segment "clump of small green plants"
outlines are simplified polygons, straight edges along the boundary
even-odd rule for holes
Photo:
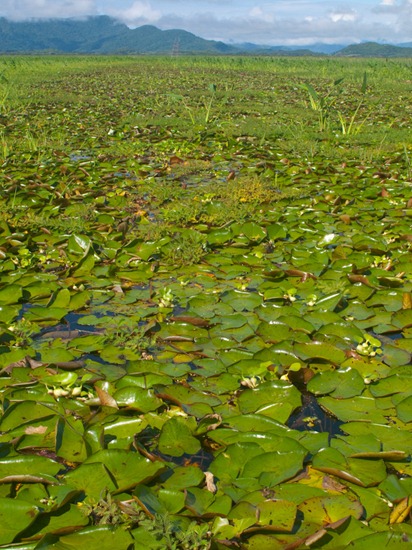
[[[166,550],[208,550],[211,546],[211,534],[207,523],[202,524],[192,521],[186,524],[171,517],[168,513],[149,515],[140,508],[136,501],[132,500],[121,502],[112,497],[109,491],[105,491],[99,500],[91,498],[78,504],[81,511],[90,521],[92,525],[99,526],[107,525],[114,526],[121,526],[126,529],[138,528],[149,533]]]
[[[207,236],[193,229],[186,229],[178,234],[168,246],[163,249],[163,261],[168,265],[179,267],[196,264],[207,254]]]
[[[292,189],[283,189],[281,185],[277,180],[254,174],[253,176],[246,175],[236,178],[218,187],[218,195],[222,200],[229,204],[238,204],[246,203],[256,205],[268,204],[282,199],[286,197],[291,197],[295,195],[296,191]]]
[[[123,510],[119,502],[113,498],[109,491],[104,491],[104,492],[99,500],[93,498],[89,498],[85,501],[78,503],[78,505],[83,515],[88,517],[92,525],[109,525],[116,526],[123,525],[129,527],[145,517],[145,515],[142,510],[138,509],[135,503],[132,508],[129,504],[127,507],[127,512]]]
[[[154,343],[150,337],[145,334],[144,327],[138,325],[135,318],[129,317],[121,317],[117,316],[113,321],[106,326],[105,335],[105,342],[122,349],[126,349],[138,353],[144,352]]]
[[[33,341],[33,336],[39,333],[41,329],[34,323],[22,317],[22,318],[15,321],[8,327],[7,332],[3,334],[0,338],[0,340],[6,339],[12,342],[12,346],[23,348],[29,346]]]
[[[166,513],[164,514],[156,514],[152,517],[143,519],[139,525],[151,533],[155,539],[164,545],[165,550],[208,550],[211,546],[211,534],[207,523],[199,524],[193,521],[186,525],[182,525]]]

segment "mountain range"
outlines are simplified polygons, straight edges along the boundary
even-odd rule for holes
[[[412,43],[393,45],[367,42],[350,46],[318,44],[303,47],[277,46],[268,46],[250,43],[238,44],[227,44],[223,42],[204,39],[184,30],[162,30],[150,25],[146,25],[132,29],[108,16],[98,16],[84,19],[55,19],[45,20],[41,19],[15,22],[0,17],[0,54],[15,53],[117,54],[225,54],[286,55],[300,56],[307,55],[325,55],[371,57],[412,57]]]

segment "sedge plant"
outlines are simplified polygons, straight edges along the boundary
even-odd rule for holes
[[[319,131],[329,130],[332,117],[335,115],[340,123],[340,130],[343,135],[352,135],[359,132],[365,121],[360,124],[356,122],[359,111],[363,104],[367,88],[367,74],[365,70],[361,87],[362,97],[348,121],[342,112],[337,108],[336,103],[337,94],[341,93],[342,89],[337,87],[343,82],[343,78],[338,79],[333,82],[333,86],[328,92],[323,95],[316,91],[314,87],[309,82],[300,86],[307,92],[312,110],[317,112],[318,116],[318,125]]]

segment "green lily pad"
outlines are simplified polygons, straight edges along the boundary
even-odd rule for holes
[[[397,415],[400,420],[405,423],[408,423],[412,421],[412,396],[409,396],[398,403],[396,407]]]
[[[5,545],[10,545],[18,535],[34,522],[39,513],[39,509],[28,502],[21,501],[9,498],[0,498],[0,518],[1,522],[0,537],[0,544]]]
[[[133,543],[133,538],[129,532],[121,528],[117,528],[110,526],[91,526],[77,532],[60,538],[59,542],[55,545],[47,546],[50,548],[56,548],[56,550],[75,550],[83,547],[98,548],[101,550],[111,550],[114,546],[119,550],[128,550]]]
[[[308,390],[316,395],[322,395],[329,394],[333,397],[339,399],[345,399],[361,395],[365,387],[363,377],[354,369],[343,368],[335,371],[330,370],[319,372],[308,382],[307,387]]]
[[[294,386],[285,382],[280,381],[278,382],[269,382],[262,384],[256,388],[244,390],[241,394],[238,401],[241,412],[247,414],[254,412],[272,418],[281,422],[285,422],[293,411],[295,409],[301,405],[301,396]]]
[[[314,359],[327,361],[335,365],[339,365],[345,361],[346,357],[344,352],[340,349],[330,344],[321,342],[311,342],[309,343],[297,343],[294,348],[297,355],[303,360]]]
[[[348,495],[332,495],[334,496],[313,497],[305,501],[298,505],[298,510],[304,515],[304,520],[313,524],[321,526],[327,526],[350,516],[356,519],[360,519],[364,511],[362,505],[355,497]]]
[[[384,548],[390,550],[400,550],[407,547],[412,541],[412,532],[404,533],[401,531],[396,531],[393,529],[388,529],[383,532],[375,533],[367,535],[364,537],[359,538],[351,543],[351,548],[358,550],[373,550],[377,548]]]
[[[172,418],[166,422],[162,428],[159,440],[159,450],[164,454],[177,457],[187,454],[191,455],[196,453],[200,448],[200,444],[199,440],[192,436],[192,431],[187,423],[182,419],[176,418]]]
[[[272,487],[295,476],[303,468],[303,460],[306,454],[306,450],[302,449],[300,452],[296,450],[291,453],[284,453],[272,452],[262,453],[246,461],[242,473],[242,477],[249,478],[257,478],[261,486],[265,486]]]
[[[367,459],[345,458],[337,449],[327,448],[319,451],[313,460],[313,467],[321,471],[335,476],[341,479],[362,487],[368,487],[377,485],[385,479],[387,474],[385,465],[383,461],[378,459],[373,461],[373,467]]]
[[[145,413],[159,409],[163,405],[163,401],[157,397],[155,395],[153,391],[133,386],[126,386],[116,391],[112,396],[120,407],[127,407],[130,409],[134,409]]]
[[[0,458],[0,479],[2,483],[8,482],[9,477],[13,478],[15,482],[19,482],[24,483],[24,481],[31,482],[57,483],[57,479],[54,477],[59,472],[61,468],[60,464],[51,459],[45,457],[33,455],[27,456],[16,456]]]
[[[357,420],[365,422],[378,423],[385,423],[386,419],[384,413],[377,408],[376,401],[372,397],[356,396],[348,400],[337,399],[330,397],[324,397],[317,399],[320,405],[339,419],[345,422],[348,422]],[[350,407],[347,405],[350,401]]]

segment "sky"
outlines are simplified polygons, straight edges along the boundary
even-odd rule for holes
[[[147,24],[154,25],[163,30],[173,28],[184,29],[204,38],[233,43],[251,42],[268,45],[297,45],[302,46],[319,42],[331,44],[347,44],[365,41],[380,41],[392,43],[412,42],[412,0],[274,0],[270,1],[250,0],[0,0],[0,16],[12,20],[22,20],[32,18],[56,18],[83,17],[91,15],[110,15],[132,28]]]

